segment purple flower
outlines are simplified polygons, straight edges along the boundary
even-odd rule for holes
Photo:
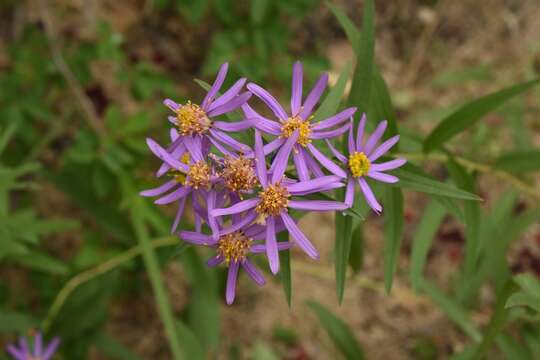
[[[358,183],[369,205],[375,212],[380,213],[383,207],[379,204],[366,180],[366,176],[372,179],[386,183],[394,183],[399,180],[396,176],[385,174],[384,171],[391,170],[400,167],[405,164],[406,159],[397,159],[382,163],[373,163],[397,143],[399,139],[399,134],[385,141],[376,148],[378,142],[382,137],[387,126],[387,121],[382,121],[373,133],[364,144],[363,141],[366,118],[364,113],[359,124],[356,140],[353,137],[353,128],[349,130],[348,147],[349,157],[345,156],[335,149],[328,140],[327,143],[331,150],[338,160],[348,167],[347,184],[345,203],[351,207],[354,200],[354,195],[355,183]]]
[[[257,285],[261,286],[265,284],[265,279],[255,265],[248,257],[251,254],[257,254],[266,252],[266,246],[261,242],[266,236],[266,227],[255,224],[248,225],[253,221],[253,218],[245,217],[235,217],[231,226],[225,229],[220,221],[219,237],[216,239],[209,235],[204,234],[199,231],[195,232],[189,231],[182,231],[178,234],[182,240],[195,245],[209,246],[216,250],[216,255],[209,259],[207,264],[212,267],[220,264],[225,263],[228,268],[228,272],[226,288],[226,301],[229,305],[233,303],[235,297],[238,272],[240,268],[244,269],[250,277]],[[291,244],[287,242],[283,242],[276,245],[279,251],[290,248]],[[275,229],[276,232],[284,231],[285,228],[281,222]]]
[[[299,228],[294,220],[288,213],[288,209],[320,211],[343,210],[349,207],[342,203],[333,201],[303,200],[291,199],[292,196],[298,196],[339,187],[344,185],[339,182],[340,178],[336,176],[323,176],[315,179],[298,182],[286,181],[284,175],[290,153],[299,135],[297,130],[286,141],[277,154],[272,165],[273,170],[271,174],[268,174],[264,155],[261,135],[259,131],[255,129],[255,156],[257,176],[262,189],[254,198],[240,201],[227,208],[219,208],[209,211],[210,217],[215,216],[235,215],[245,213],[248,218],[257,218],[257,223],[266,225],[266,252],[272,272],[276,274],[279,270],[279,262],[278,247],[276,237],[276,227],[278,222],[282,222],[300,248],[310,256],[315,259],[319,257],[318,252]]]
[[[293,69],[291,104],[291,113],[287,114],[284,109],[270,93],[255,83],[248,83],[247,88],[267,105],[276,117],[277,121],[268,119],[259,114],[246,103],[242,107],[247,118],[251,120],[256,128],[265,133],[278,136],[278,138],[269,143],[265,148],[265,154],[273,151],[284,145],[286,140],[292,136],[294,132],[298,131],[298,136],[293,148],[293,159],[300,181],[309,180],[311,172],[318,177],[324,175],[314,158],[324,167],[336,175],[346,177],[346,173],[329,159],[312,144],[312,140],[329,139],[345,133],[351,125],[350,119],[357,110],[353,106],[329,118],[315,123],[310,123],[313,117],[312,113],[327,85],[328,77],[326,73],[322,75],[304,101],[302,103],[302,66],[300,62],[295,62]]]
[[[50,343],[43,348],[42,334],[38,331],[35,336],[34,341],[33,351],[31,351],[26,338],[24,337],[20,337],[18,343],[18,348],[15,344],[11,344],[7,346],[7,351],[14,359],[19,360],[49,360],[54,354],[59,345],[60,341],[58,337],[53,338]]]
[[[172,224],[171,233],[175,231],[183,214],[187,198],[191,196],[193,205],[195,210],[195,217],[197,224],[200,224],[200,212],[204,213],[201,205],[198,200],[198,197],[207,198],[209,193],[214,193],[211,191],[211,185],[217,181],[217,177],[213,172],[212,168],[203,156],[201,138],[188,136],[183,139],[183,143],[177,149],[183,148],[184,152],[176,151],[170,154],[156,142],[148,137],[147,141],[147,145],[154,154],[167,165],[167,172],[172,178],[158,187],[140,192],[141,196],[148,196],[152,197],[159,196],[155,203],[161,205],[178,202],[178,208],[173,225]]]
[[[189,101],[185,104],[181,105],[170,99],[165,99],[164,104],[174,112],[176,116],[169,116],[169,121],[176,126],[178,132],[181,137],[192,136],[204,137],[213,143],[218,142],[224,144],[237,151],[244,152],[248,152],[249,148],[242,144],[225,133],[232,131],[241,131],[251,127],[250,121],[246,120],[235,122],[227,122],[215,120],[215,117],[231,112],[244,104],[251,96],[251,92],[246,92],[240,93],[246,81],[246,78],[241,78],[229,89],[220,96],[216,97],[225,79],[228,69],[228,63],[224,63],[220,68],[217,77],[200,105]],[[173,143],[167,150],[171,153],[178,144]]]

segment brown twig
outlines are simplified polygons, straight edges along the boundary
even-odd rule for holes
[[[41,18],[43,22],[49,46],[54,63],[66,81],[77,101],[80,107],[85,114],[89,126],[100,136],[105,135],[106,130],[95,109],[90,99],[88,98],[79,82],[65,61],[61,53],[52,19],[48,7],[48,0],[40,0],[38,1]]]

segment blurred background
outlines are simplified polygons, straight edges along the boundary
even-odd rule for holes
[[[168,235],[174,209],[136,200],[139,191],[156,185],[153,173],[157,164],[143,140],[149,135],[163,142],[168,136],[167,110],[161,103],[166,96],[181,102],[200,99],[204,91],[193,81],[196,77],[211,83],[221,62],[231,63],[226,86],[242,76],[261,84],[284,100],[289,94],[292,62],[302,60],[308,87],[324,71],[329,71],[331,85],[354,55],[345,34],[324,1],[312,0],[125,0],[1,0],[0,11],[0,348],[46,323],[49,334],[63,337],[59,359],[172,359],[140,251],[128,252],[139,243],[131,209],[136,201],[151,238],[162,242],[155,247],[170,304],[178,321],[178,332],[187,346],[205,350],[209,359],[335,359],[337,347],[305,300],[317,300],[348,325],[368,359],[440,359],[462,350],[469,340],[434,300],[411,289],[408,278],[411,243],[429,199],[422,194],[406,193],[405,233],[392,294],[386,295],[382,279],[382,216],[369,215],[352,251],[356,253],[342,306],[337,305],[332,254],[334,238],[332,215],[311,213],[299,222],[323,257],[318,264],[293,251],[292,303],[289,309],[279,279],[266,274],[268,284],[261,289],[241,277],[234,306],[224,305],[224,270],[206,270],[206,253],[177,247]],[[413,140],[428,133],[442,118],[464,102],[515,83],[537,77],[540,72],[540,3],[536,0],[405,0],[376,2],[376,61],[390,89],[405,152],[420,151]],[[511,149],[525,150],[540,146],[540,93],[537,88],[511,101],[453,142],[451,148],[459,155],[486,164]],[[449,288],[460,265],[465,235],[463,224],[446,215],[434,230],[434,241],[428,256],[427,275],[442,289]],[[533,220],[511,243],[501,261],[513,273],[529,271],[540,277],[540,224]],[[516,194],[511,186],[488,174],[478,177],[477,191],[484,199],[482,207],[486,214],[505,201],[511,218],[533,207],[539,200]],[[479,288],[470,319],[479,326],[487,324],[495,298],[489,286]],[[362,24],[361,0],[333,0],[358,25]],[[422,165],[441,181],[448,175],[436,160]],[[533,189],[540,186],[538,175],[527,178]],[[538,325],[526,324],[531,334],[540,335]],[[50,310],[60,296],[63,306]],[[103,261],[112,267],[99,268]]]

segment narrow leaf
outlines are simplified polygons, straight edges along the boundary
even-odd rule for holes
[[[308,305],[318,318],[320,322],[338,349],[347,359],[354,360],[362,360],[364,356],[362,349],[351,330],[345,322],[333,314],[319,303],[309,300]]]
[[[514,281],[527,293],[536,297],[540,298],[540,283],[534,275],[527,273],[514,276]]]
[[[355,274],[360,271],[362,267],[363,263],[364,250],[363,229],[363,225],[364,224],[360,223],[355,226],[352,235],[349,259],[349,264]]]
[[[289,307],[291,307],[292,297],[292,284],[291,267],[290,250],[285,250],[280,252],[280,270],[279,274],[282,284],[286,300]],[[289,240],[287,232],[282,232],[277,234],[277,238],[278,242],[285,242]]]
[[[540,312],[540,298],[523,292],[517,292],[510,297],[506,303],[506,308],[517,306],[525,306],[529,307],[537,312]]]
[[[346,272],[350,253],[352,236],[352,217],[343,215],[341,212],[335,212],[335,265],[336,285],[336,289],[339,303],[341,304],[343,299],[346,279]]]
[[[516,173],[531,172],[540,170],[540,150],[529,150],[525,151],[519,151],[508,153],[502,156],[496,160],[493,166],[495,169],[507,171]]]
[[[384,275],[386,292],[389,293],[391,289],[393,281],[393,276],[397,266],[401,241],[403,234],[403,220],[404,216],[403,211],[403,195],[401,189],[391,187],[387,187],[385,192],[384,213],[384,249],[383,253],[384,259]]]
[[[519,94],[540,83],[540,79],[534,80],[509,87],[494,93],[492,93],[472,101],[464,105],[447,117],[443,119],[439,125],[431,132],[424,142],[424,151],[429,152],[439,147],[445,142],[454,136],[470,127],[488,113],[496,109],[506,101]]]

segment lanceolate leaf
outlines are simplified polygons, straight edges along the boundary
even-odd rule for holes
[[[348,39],[356,54],[360,54],[361,52],[360,41],[361,35],[359,30],[351,20],[340,7],[334,5],[328,1],[326,1],[327,6],[328,6],[342,27],[345,32]]]
[[[502,156],[495,161],[494,167],[495,169],[518,173],[536,171],[540,170],[540,150],[528,150],[526,151],[519,151],[508,153]]]
[[[446,213],[444,207],[440,204],[434,201],[433,200],[426,208],[422,216],[422,221],[418,224],[413,240],[411,255],[410,276],[413,287],[418,288],[423,277],[422,274],[426,261],[429,249],[432,243],[434,237]]]
[[[345,87],[350,76],[351,75],[352,67],[350,62],[348,62],[343,69],[341,73],[339,78],[336,83],[332,88],[314,115],[313,122],[319,121],[327,118],[335,114],[341,102],[345,89]]]
[[[344,321],[337,317],[319,303],[309,300],[308,305],[318,318],[320,322],[338,349],[347,359],[354,360],[362,360],[364,357],[362,349],[351,330]]]
[[[336,285],[336,289],[339,303],[341,303],[343,299],[346,277],[346,272],[350,254],[352,235],[352,217],[344,215],[339,212],[335,212],[335,263]]]
[[[349,264],[355,274],[362,268],[364,255],[363,225],[364,224],[360,223],[355,226],[353,225],[354,229],[352,233],[351,245],[350,250],[349,260]]]
[[[369,116],[373,121],[378,122],[384,120],[388,120],[388,125],[384,135],[385,140],[386,139],[398,134],[397,123],[397,117],[393,107],[389,91],[385,81],[381,74],[375,66],[374,72],[373,72],[371,101],[370,105]],[[392,147],[391,151],[396,152],[399,148],[399,142]]]
[[[439,148],[445,142],[454,136],[470,127],[488,113],[494,110],[506,101],[515,96],[540,83],[539,79],[512,86],[472,101],[464,105],[443,120],[430,134],[424,142],[424,151],[429,152]]]
[[[374,4],[373,0],[365,0],[363,6],[362,35],[360,39],[358,50],[356,53],[357,62],[349,96],[349,104],[353,106],[357,106],[361,112],[366,111],[370,108],[371,96],[371,87],[374,62],[374,47],[375,43],[374,34]]]
[[[280,270],[279,275],[281,280],[287,302],[290,308],[291,307],[292,295],[292,285],[290,255],[290,250],[285,250],[280,252]],[[282,232],[276,235],[279,242],[285,242],[289,240],[287,232]]]
[[[393,281],[393,276],[396,269],[403,232],[403,195],[401,189],[390,187],[386,188],[384,207],[384,269],[385,287],[388,294],[391,289]]]

